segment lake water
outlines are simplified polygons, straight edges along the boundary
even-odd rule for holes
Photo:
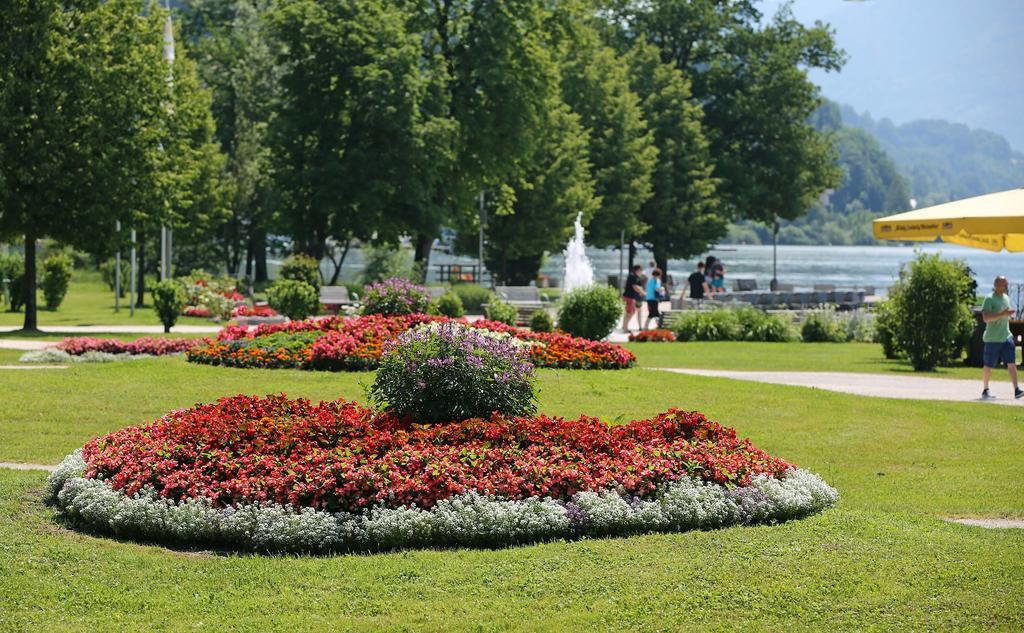
[[[942,257],[964,259],[971,267],[979,284],[979,292],[986,291],[997,274],[1007,275],[1012,283],[1024,281],[1024,253],[996,253],[939,243],[927,243],[916,247],[888,246],[855,247],[851,246],[778,246],[778,277],[780,282],[794,285],[799,288],[822,284],[831,284],[842,287],[873,286],[880,292],[892,284],[898,275],[901,266],[913,259],[917,250],[940,253]],[[759,288],[767,288],[772,276],[772,246],[739,245],[713,249],[709,252],[725,262],[728,279],[745,278],[756,279]],[[600,280],[619,273],[619,254],[617,250],[588,248],[587,253],[594,265],[596,277]],[[435,251],[431,258],[430,281],[437,281],[437,264],[475,264],[477,259],[469,257],[459,257]],[[351,251],[342,270],[344,279],[357,279],[363,266],[360,250]],[[562,277],[563,260],[561,254],[549,256],[542,268],[541,273],[558,279]],[[697,259],[687,260],[669,260],[669,272],[678,280],[694,269]],[[636,261],[645,267],[652,256],[649,252],[641,250]]]

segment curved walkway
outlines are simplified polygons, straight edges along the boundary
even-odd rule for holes
[[[969,380],[881,374],[838,372],[745,371],[683,368],[651,368],[661,371],[700,376],[725,378],[773,384],[814,388],[862,396],[922,400],[958,401],[963,402],[980,401],[981,380]],[[1024,399],[1014,400],[1010,383],[993,381],[991,387],[996,399],[983,402],[1002,405],[1024,406]]]

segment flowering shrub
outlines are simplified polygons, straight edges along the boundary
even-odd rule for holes
[[[186,306],[181,314],[186,317],[205,318],[210,318],[212,314],[209,309],[197,306]]]
[[[628,336],[631,342],[672,342],[676,341],[675,335],[671,330],[665,329],[655,329],[653,330],[641,330]]]
[[[103,339],[88,337],[65,338],[56,348],[74,356],[78,356],[91,352],[101,352],[109,354],[147,355],[156,356],[184,353],[202,341],[185,338],[166,338],[144,337],[131,341],[123,341],[116,339]]]
[[[833,505],[838,495],[817,477],[768,454],[698,413],[672,410],[652,418],[614,427],[587,416],[573,421],[547,417],[474,419],[443,425],[422,425],[341,401],[315,404],[274,395],[263,398],[238,396],[171,413],[144,427],[129,427],[92,441],[65,460],[49,479],[49,495],[72,519],[93,528],[186,543],[218,542],[260,549],[313,551],[443,544],[494,545],[550,538],[703,528],[797,518]]]
[[[364,370],[376,368],[386,343],[405,331],[425,322],[452,322],[445,317],[413,314],[401,316],[370,315],[354,318],[333,317],[271,325],[261,325],[252,332],[243,327],[225,327],[217,338],[189,351],[188,360],[199,363],[240,367],[289,367],[318,370]],[[582,369],[619,369],[631,367],[636,357],[628,350],[616,344],[574,338],[562,332],[543,333],[523,331],[500,322],[481,320],[470,323],[469,327],[510,334],[518,339],[530,342],[529,354],[535,367]],[[271,346],[261,339],[275,333],[293,333],[312,332],[315,338],[300,337],[306,348],[292,347],[282,352],[280,337]]]
[[[530,361],[529,344],[506,333],[497,333],[453,322],[439,323],[434,322],[408,330],[386,343],[375,380],[370,390],[371,398],[380,408],[422,423],[452,422],[499,413],[506,415],[524,415],[535,411],[535,398],[531,382],[534,367]]]
[[[427,312],[431,302],[430,296],[426,288],[400,278],[393,278],[366,286],[364,290],[363,307],[363,315],[370,315],[377,314],[386,316],[395,315],[406,315]]]

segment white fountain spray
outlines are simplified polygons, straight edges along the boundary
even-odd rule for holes
[[[564,276],[564,290],[567,292],[577,288],[594,285],[594,273],[592,264],[585,253],[584,230],[582,223],[582,214],[579,213],[575,221],[575,231],[564,252],[565,265]]]

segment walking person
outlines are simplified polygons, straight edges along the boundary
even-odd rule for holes
[[[638,330],[642,328],[642,323],[641,316],[638,310],[638,302],[644,298],[644,289],[642,279],[642,267],[637,263],[628,275],[625,284],[623,295],[622,294],[625,304],[625,312],[622,325],[622,331],[629,332],[629,325],[635,313],[637,320]]]
[[[711,292],[705,274],[705,262],[698,261],[696,271],[691,274],[687,280],[689,287],[690,295],[690,299],[697,300],[702,300]]]
[[[1009,318],[1015,314],[1008,297],[1008,279],[1004,276],[997,276],[993,284],[993,293],[985,298],[982,308],[982,316],[986,325],[983,337],[984,346],[983,369],[983,386],[982,399],[994,399],[989,390],[989,385],[992,369],[1001,362],[1005,362],[1014,387],[1014,398],[1022,398],[1024,391],[1019,387],[1016,360],[1016,350],[1009,326]]]
[[[643,329],[649,329],[650,320],[654,318],[657,326],[660,322],[660,311],[659,306],[661,294],[660,293],[662,285],[661,281],[662,273],[661,269],[655,268],[647,281],[646,288],[645,297],[648,309],[648,314]]]

